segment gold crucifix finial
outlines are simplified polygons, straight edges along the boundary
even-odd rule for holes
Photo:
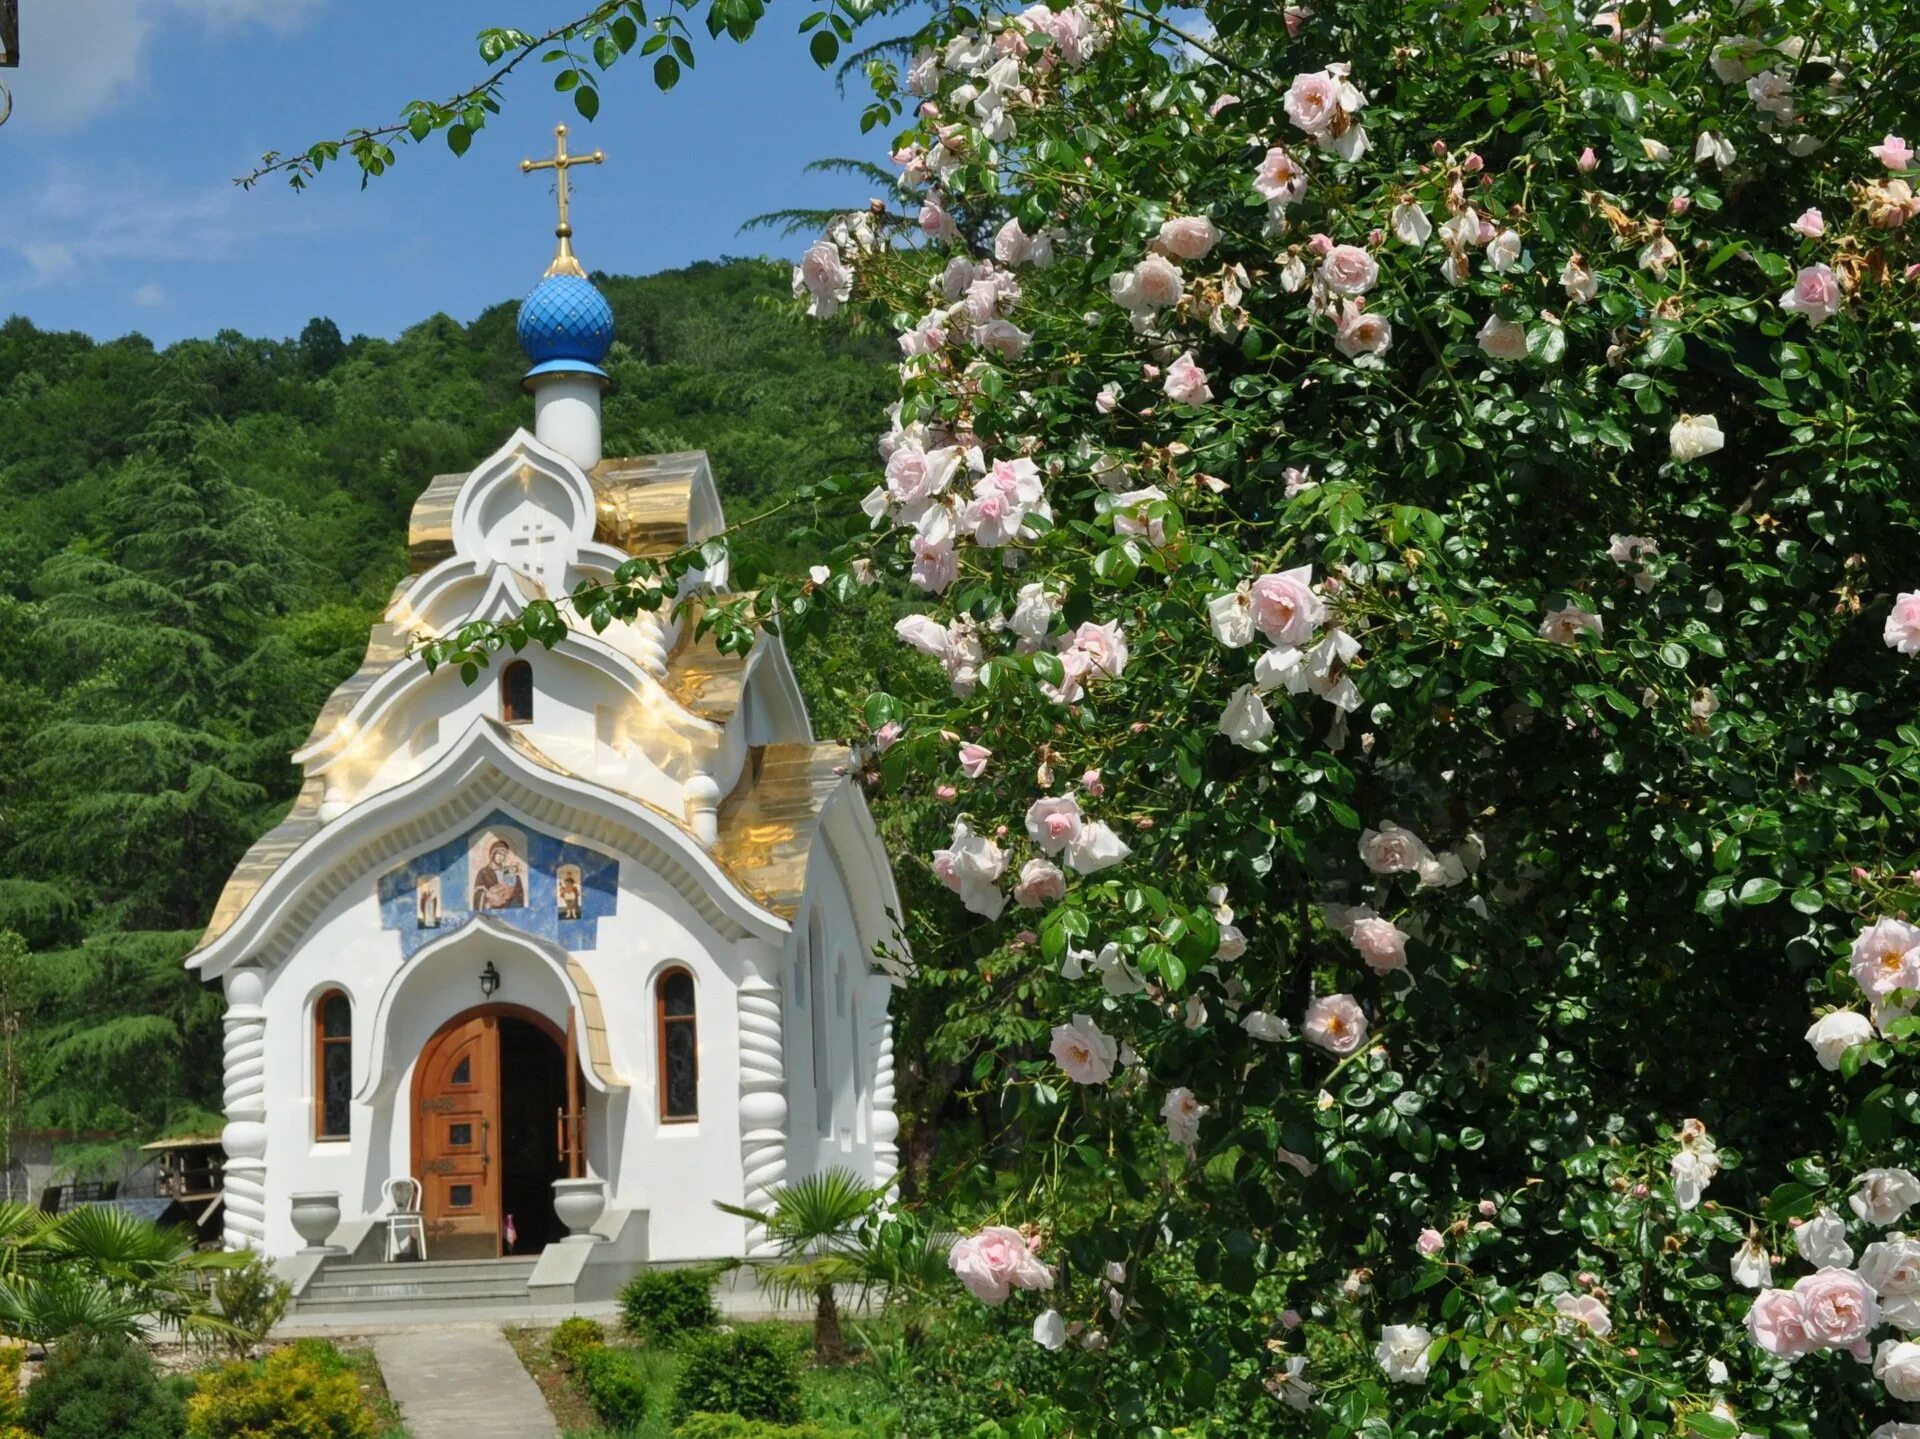
[[[569,155],[567,147],[568,126],[561,124],[555,127],[556,153],[553,159],[535,161],[528,158],[520,163],[523,174],[549,169],[556,171],[558,204],[557,247],[556,255],[546,274],[551,275],[569,275],[584,278],[586,273],[574,255],[571,244],[573,232],[569,219],[569,188],[568,171],[573,165],[588,164],[599,165],[605,162],[604,152],[597,150],[590,155]]]

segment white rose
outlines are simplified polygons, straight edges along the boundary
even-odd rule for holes
[[[1670,429],[1670,451],[1675,461],[1684,463],[1718,451],[1724,447],[1725,439],[1716,419],[1713,415],[1697,416],[1683,414]]]
[[[1882,1319],[1909,1333],[1920,1331],[1920,1244],[1903,1236],[1895,1235],[1866,1247],[1860,1256],[1858,1271],[1861,1278],[1879,1296]]]
[[[1237,746],[1250,749],[1262,748],[1276,727],[1259,695],[1251,685],[1242,685],[1234,694],[1219,722],[1219,730]]]
[[[1527,354],[1527,336],[1525,328],[1494,314],[1488,318],[1476,336],[1480,348],[1491,358],[1512,361],[1523,360]]]
[[[1750,1235],[1735,1252],[1730,1265],[1731,1277],[1741,1286],[1756,1290],[1772,1287],[1771,1261],[1765,1246],[1756,1236]]]
[[[1384,1327],[1381,1339],[1374,1350],[1376,1361],[1391,1381],[1403,1383],[1425,1383],[1428,1377],[1429,1367],[1428,1351],[1434,1338],[1427,1328],[1416,1325],[1389,1325]],[[1913,1346],[1919,1354],[1920,1346]]]
[[[1802,1256],[1817,1267],[1849,1268],[1853,1265],[1854,1251],[1848,1242],[1845,1222],[1831,1208],[1823,1208],[1815,1218],[1801,1225],[1795,1235],[1797,1249]]]
[[[1850,1010],[1839,1010],[1823,1016],[1808,1029],[1804,1038],[1815,1048],[1819,1063],[1827,1071],[1837,1071],[1844,1053],[1856,1046],[1870,1041],[1874,1036],[1873,1026],[1865,1016]]]
[[[1874,1356],[1873,1373],[1893,1398],[1909,1402],[1920,1401],[1920,1342],[1888,1339],[1881,1342]]]
[[[1290,1036],[1290,1026],[1287,1021],[1264,1011],[1254,1010],[1242,1018],[1241,1026],[1252,1038],[1270,1043],[1280,1042]]]
[[[1920,1201],[1920,1181],[1908,1170],[1897,1168],[1880,1168],[1863,1172],[1858,1177],[1859,1187],[1848,1203],[1858,1218],[1880,1227],[1898,1222],[1915,1203]]]
[[[1034,1341],[1050,1351],[1062,1348],[1066,1340],[1066,1326],[1063,1316],[1056,1310],[1050,1308],[1041,1312],[1034,1322],[1032,1333]]]

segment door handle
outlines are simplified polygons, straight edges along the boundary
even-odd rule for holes
[[[486,1182],[489,1172],[491,1160],[490,1121],[482,1119],[481,1127],[482,1184]]]

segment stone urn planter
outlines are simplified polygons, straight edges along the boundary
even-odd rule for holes
[[[593,1177],[555,1180],[553,1184],[555,1213],[569,1231],[564,1243],[599,1243],[603,1237],[591,1231],[607,1208],[605,1180]]]
[[[292,1194],[290,1204],[292,1225],[305,1243],[302,1253],[341,1254],[345,1251],[327,1242],[338,1227],[341,1218],[340,1199],[338,1192],[312,1192]]]

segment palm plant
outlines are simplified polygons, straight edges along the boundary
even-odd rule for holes
[[[243,1262],[246,1256],[196,1253],[189,1231],[161,1228],[117,1210],[89,1205],[56,1217],[19,1203],[0,1203],[0,1335],[47,1344],[70,1336],[137,1337],[154,1328],[182,1333],[222,1333],[228,1326],[211,1311],[201,1275]]]
[[[834,1166],[774,1190],[771,1208],[758,1210],[716,1202],[718,1207],[761,1227],[774,1251],[770,1258],[750,1261],[765,1289],[782,1299],[809,1294],[815,1303],[814,1350],[818,1362],[834,1362],[845,1354],[836,1289],[855,1286],[864,1294],[877,1280],[863,1236],[887,1195],[886,1186],[873,1186],[848,1169]]]

